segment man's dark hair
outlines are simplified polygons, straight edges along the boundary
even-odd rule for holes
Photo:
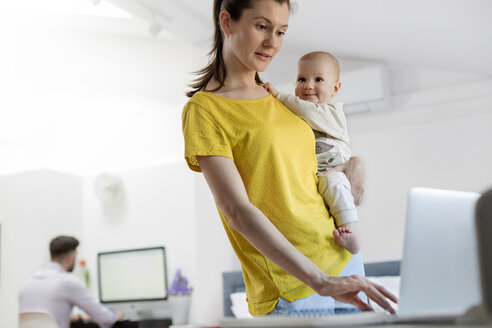
[[[59,236],[50,241],[50,247],[51,259],[59,259],[65,257],[69,253],[77,248],[79,244],[79,242],[76,238],[68,236]]]

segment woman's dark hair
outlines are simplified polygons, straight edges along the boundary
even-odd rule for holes
[[[50,241],[50,247],[51,259],[59,259],[64,257],[70,252],[75,250],[79,246],[79,242],[76,238],[68,236],[59,236]]]
[[[249,9],[253,7],[253,2],[259,0],[214,0],[213,16],[214,22],[214,30],[213,45],[212,49],[209,53],[210,59],[208,65],[202,69],[195,72],[199,77],[194,80],[189,86],[194,89],[186,93],[187,97],[191,97],[197,92],[205,88],[205,87],[212,78],[219,82],[219,86],[217,88],[207,91],[217,91],[223,86],[227,75],[226,69],[222,54],[223,46],[223,36],[220,25],[220,20],[219,18],[221,11],[226,10],[230,15],[232,20],[236,21],[240,19],[244,10]],[[288,3],[287,4],[290,10],[290,0],[273,0],[280,4]],[[260,83],[262,82],[257,72],[254,79]]]

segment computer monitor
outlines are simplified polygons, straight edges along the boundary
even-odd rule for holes
[[[120,309],[127,314],[135,313],[131,317],[153,317],[152,312],[153,308],[157,305],[164,309],[167,296],[167,271],[165,251],[164,247],[147,248],[122,250],[107,252],[102,252],[98,254],[99,298],[101,302]]]

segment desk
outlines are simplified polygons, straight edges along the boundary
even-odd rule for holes
[[[442,322],[402,323],[393,323],[385,322],[376,324],[362,321],[357,319],[351,320],[333,320],[327,317],[321,318],[282,317],[262,317],[264,318],[246,319],[242,319],[226,318],[220,321],[220,328],[277,328],[292,327],[301,328],[344,327],[351,328],[355,327],[386,328],[437,328],[444,327],[467,328],[479,328],[492,327],[492,321],[481,323],[464,323]]]
[[[168,319],[154,319],[134,321],[125,320],[116,322],[113,326],[113,328],[167,328],[172,325],[172,321],[169,317]],[[99,326],[92,322],[83,322],[80,321],[71,323],[71,328],[99,328]]]

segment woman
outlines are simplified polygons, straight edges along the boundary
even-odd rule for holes
[[[199,72],[200,76],[188,94],[191,98],[183,110],[183,129],[185,140],[185,157],[191,169],[203,173],[216,202],[223,225],[242,266],[250,312],[255,316],[270,314],[295,314],[297,310],[315,311],[322,310],[321,314],[335,313],[338,302],[351,304],[353,309],[370,310],[368,304],[357,295],[361,291],[390,312],[394,312],[387,299],[396,300],[387,290],[354,273],[363,273],[360,257],[354,257],[334,241],[332,234],[335,226],[317,190],[316,163],[314,137],[308,125],[282,105],[259,85],[260,80],[257,73],[265,70],[282,45],[283,37],[288,27],[290,4],[288,0],[214,0],[215,37],[211,63]],[[351,161],[342,169],[350,177],[357,162]]]

